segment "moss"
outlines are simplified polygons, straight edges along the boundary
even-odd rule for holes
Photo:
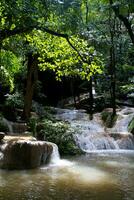
[[[112,128],[114,125],[117,119],[117,115],[113,115],[113,113],[112,112],[104,111],[103,111],[101,115],[103,121],[105,126],[108,128]]]
[[[134,117],[133,117],[128,126],[128,131],[132,133],[133,135],[134,133]]]

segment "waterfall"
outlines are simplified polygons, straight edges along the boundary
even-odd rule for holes
[[[13,133],[12,122],[11,122],[4,118],[2,118],[3,123],[8,127],[10,133]]]
[[[59,152],[58,147],[56,144],[52,143],[53,147],[53,151],[50,158],[49,165],[50,166],[58,166],[62,167],[65,166],[69,166],[73,164],[73,162],[71,162],[65,159],[61,159],[60,156]]]
[[[75,132],[74,139],[76,143],[83,151],[88,152],[98,150],[123,150],[127,149],[130,150],[134,150],[134,136],[130,133],[127,130],[128,125],[134,115],[134,108],[125,108],[117,112],[118,118],[116,123],[114,127],[112,128],[105,128],[101,119],[101,114],[99,113],[94,114],[94,116],[93,120],[89,120],[89,115],[83,110],[58,109],[57,108],[57,113],[56,118],[62,120],[67,121],[70,123],[71,127],[75,129]]]
[[[23,133],[27,131],[27,124],[26,123],[22,123],[9,121],[7,119],[3,118],[2,119],[3,123],[7,126],[9,131],[10,135],[13,134],[15,135],[16,133],[16,135],[19,134]]]
[[[117,112],[118,118],[114,127],[110,129],[112,130],[109,131],[114,132],[118,132],[119,134],[119,132],[123,133],[124,131],[124,133],[128,132],[128,127],[129,123],[132,119],[134,116],[134,108],[129,108],[125,107],[125,108],[121,110],[117,110]]]
[[[51,155],[50,162],[50,164],[58,164],[60,161],[60,156],[58,148],[59,147],[55,144],[53,144],[53,151]]]

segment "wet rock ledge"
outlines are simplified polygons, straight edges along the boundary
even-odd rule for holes
[[[5,136],[5,138],[3,133],[0,133],[0,168],[5,169],[12,169],[10,170],[17,169],[31,169],[36,168],[43,164],[47,163],[52,153],[53,149],[53,144],[48,142],[42,141],[38,141],[34,138],[33,137],[13,136]]]

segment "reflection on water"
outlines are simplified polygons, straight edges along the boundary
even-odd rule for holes
[[[134,154],[125,153],[119,154],[118,153],[112,154],[106,154],[91,154],[83,156],[69,158],[69,161],[61,160],[61,165],[53,165],[41,168],[37,170],[19,171],[10,171],[0,170],[0,200],[134,200]]]

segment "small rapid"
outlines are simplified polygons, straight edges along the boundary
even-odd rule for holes
[[[57,119],[65,121],[70,123],[71,127],[75,130],[74,139],[76,143],[83,151],[88,153],[92,151],[107,150],[114,150],[118,151],[123,150],[134,150],[134,136],[130,133],[128,131],[128,125],[134,116],[134,108],[125,108],[117,111],[117,115],[118,117],[116,122],[113,128],[106,128],[103,124],[103,123],[101,119],[101,114],[99,113],[94,114],[93,120],[89,120],[89,116],[86,112],[85,110],[79,110],[61,109],[57,109],[57,113],[56,115]]]

